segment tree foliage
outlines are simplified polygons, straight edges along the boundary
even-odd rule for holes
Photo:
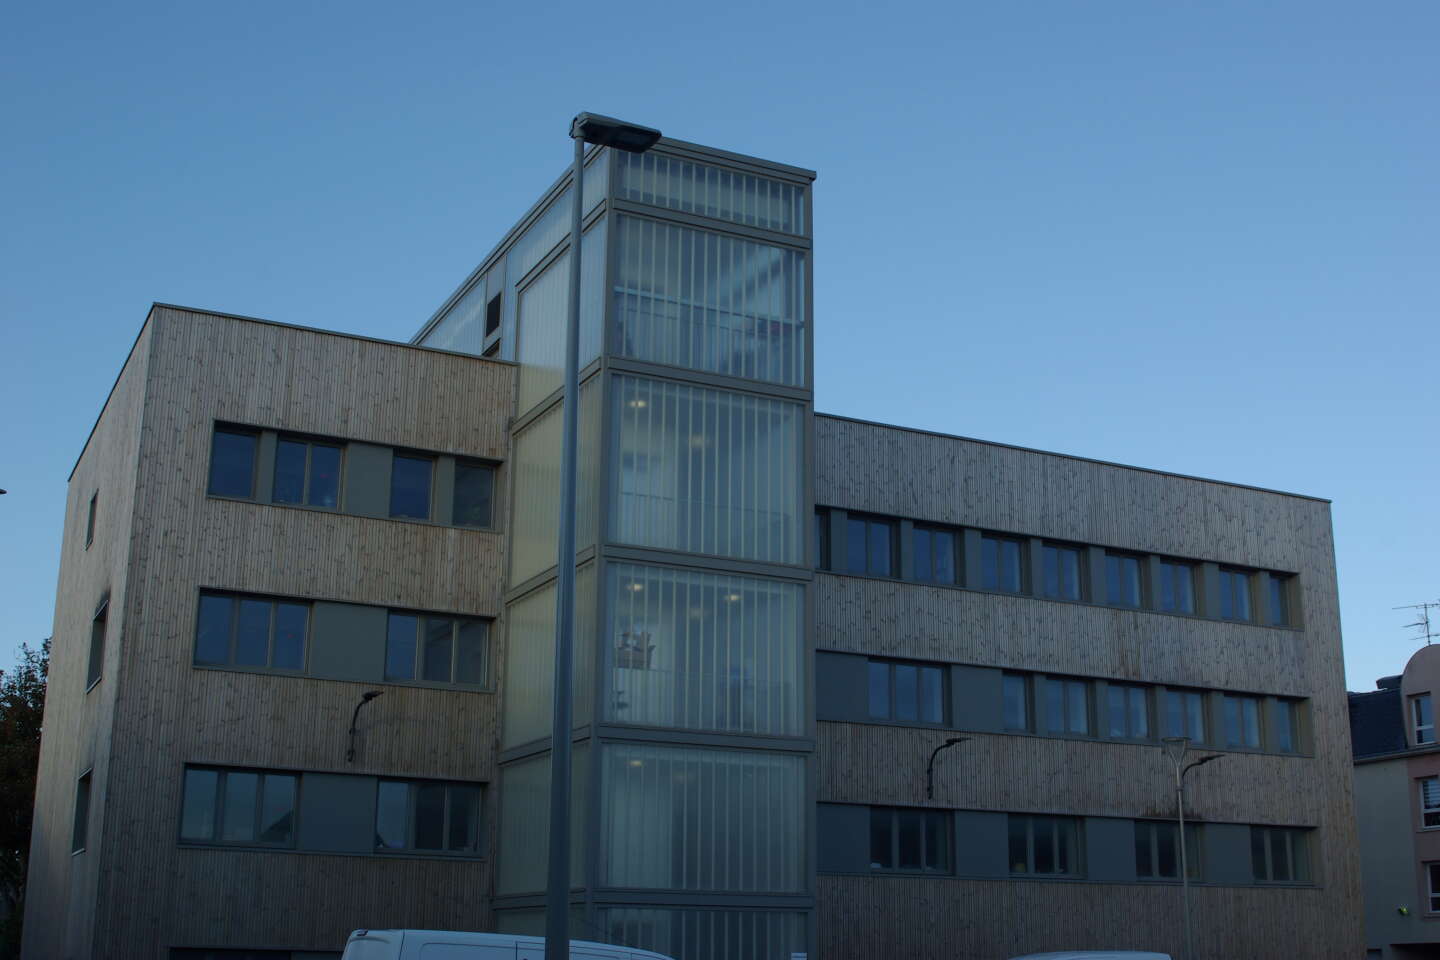
[[[12,671],[0,670],[0,957],[18,956],[28,862],[50,646],[48,638],[38,650],[22,643],[18,666]]]

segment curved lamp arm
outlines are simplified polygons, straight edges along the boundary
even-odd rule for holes
[[[933,799],[933,771],[935,759],[939,752],[953,746],[965,742],[970,738],[959,737],[948,739],[933,750],[927,763],[926,784],[926,799]]]

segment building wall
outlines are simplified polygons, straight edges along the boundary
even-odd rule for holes
[[[1187,780],[1187,810],[1205,822],[1313,826],[1314,887],[1199,886],[1192,891],[1197,950],[1213,956],[1353,957],[1361,953],[1360,900],[1349,770],[1350,748],[1328,504],[1315,500],[831,417],[816,417],[816,503],[846,509],[1294,573],[1299,577],[1299,628],[1280,628],[827,573],[817,576],[816,646],[824,650],[1307,698],[1312,756],[1230,752]],[[1048,949],[1126,946],[1181,952],[1176,885],[821,874],[818,912],[822,955],[829,960],[876,955],[882,944],[897,955],[978,959]],[[947,731],[828,721],[820,723],[817,753],[820,803],[870,804],[1127,818],[1173,817],[1173,775],[1158,746],[984,732],[956,723],[971,738],[936,763],[934,802],[924,800],[925,761]]]
[[[1385,816],[1378,811],[1411,809],[1410,793],[1415,792],[1405,758],[1358,764],[1354,772],[1356,804],[1361,813],[1357,832],[1362,869],[1365,877],[1365,924],[1367,947],[1389,952],[1394,944],[1425,942],[1435,936],[1426,920],[1423,879],[1417,876],[1418,862],[1415,849],[1416,821],[1402,816]],[[1400,907],[1408,910],[1408,917],[1399,913]]]
[[[85,957],[90,955],[101,840],[107,825],[108,779],[111,773],[112,720],[116,709],[121,651],[127,640],[122,614],[127,596],[134,545],[132,516],[145,389],[152,342],[149,327],[140,332],[70,478],[67,496],[29,869],[23,949],[27,957]],[[105,655],[100,682],[86,692],[92,621],[97,604],[108,591],[110,599]],[[77,778],[93,767],[87,849],[82,853],[71,853]],[[88,548],[84,539],[91,495],[97,495],[95,536]]]
[[[483,928],[489,924],[490,859],[354,856],[182,846],[178,842],[183,766],[195,763],[328,773],[493,782],[499,694],[210,669],[192,666],[198,591],[201,587],[499,617],[504,534],[209,497],[205,489],[215,421],[498,460],[505,458],[513,372],[509,364],[158,306],[146,325],[151,346],[129,567],[134,587],[126,597],[115,674],[125,694],[116,710],[105,811],[109,840],[98,853],[96,944],[125,945],[126,955],[160,957],[172,946],[339,950],[350,929],[363,926]],[[345,760],[352,709],[370,688],[385,692],[361,714],[354,763]],[[492,630],[491,682],[500,666],[498,626]],[[486,825],[493,825],[494,790],[486,795]]]

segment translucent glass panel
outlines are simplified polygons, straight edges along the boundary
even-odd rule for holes
[[[555,587],[554,582],[525,596],[509,606],[503,706],[502,747],[506,749],[548,737],[551,733],[553,705],[555,623]],[[588,563],[577,571],[576,592],[577,596],[574,674],[573,717],[577,725],[589,723],[592,707],[592,667],[595,648],[595,566]]]
[[[649,950],[685,960],[793,960],[797,956],[805,956],[807,919],[804,913],[782,911],[609,907],[599,909],[599,924],[609,942],[637,949]]]
[[[741,892],[803,892],[806,884],[805,757],[763,752],[610,743],[602,746],[601,823],[601,885],[615,887],[682,890],[719,890]]]
[[[805,372],[805,258],[802,252],[724,235],[622,215],[616,223],[615,321],[619,355],[687,368],[789,385],[803,385]]]
[[[799,185],[650,152],[638,155],[621,152],[614,154],[617,169],[617,198],[792,234],[805,233],[804,189]]]
[[[523,414],[562,386],[566,347],[569,295],[569,252],[548,265],[541,275],[520,292],[516,358],[520,366],[518,381],[518,411]],[[585,233],[582,248],[580,367],[599,356],[602,319],[606,236],[603,220]]]
[[[568,186],[514,244],[507,259],[507,284],[512,288],[552,250],[567,238],[571,225],[571,193]],[[607,150],[587,165],[583,181],[584,205],[587,214],[605,198],[607,190],[606,181],[608,162]]]
[[[501,774],[499,860],[497,875],[497,894],[538,893],[545,889],[548,858],[551,758],[548,753],[502,767]],[[587,778],[589,770],[589,748],[578,744],[572,753],[571,856],[571,886],[583,884],[585,804]]]
[[[660,381],[617,376],[614,393],[619,451],[613,462],[611,530],[614,541],[686,552],[792,564],[803,563],[801,451],[801,404]]]
[[[422,342],[423,346],[479,355],[483,344],[487,286],[486,278],[482,277],[475,282],[453,305],[425,337]]]
[[[606,642],[606,717],[617,722],[691,729],[798,736],[804,734],[803,590],[800,585],[751,577],[723,575],[619,563],[609,567],[610,621]]]
[[[514,441],[515,484],[510,584],[514,585],[555,566],[558,547],[561,451],[563,409],[558,404],[518,432]],[[596,534],[595,511],[598,466],[595,451],[600,426],[594,378],[581,386],[577,491],[577,550],[594,543]]]

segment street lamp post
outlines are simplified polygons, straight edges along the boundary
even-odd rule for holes
[[[1184,930],[1185,960],[1194,960],[1189,899],[1188,862],[1184,814],[1184,777],[1190,770],[1220,758],[1220,754],[1211,754],[1200,758],[1188,764],[1183,763],[1190,741],[1189,737],[1167,737],[1162,739],[1164,752],[1174,766],[1180,853],[1180,869],[1182,892],[1182,906]]]
[[[661,137],[658,130],[583,112],[573,119],[569,133],[575,144],[571,184],[572,209],[569,258],[569,293],[562,422],[562,444],[556,604],[555,669],[547,887],[545,960],[569,960],[569,892],[572,701],[575,590],[576,462],[578,455],[578,370],[584,158],[586,142],[637,153],[648,150]]]

